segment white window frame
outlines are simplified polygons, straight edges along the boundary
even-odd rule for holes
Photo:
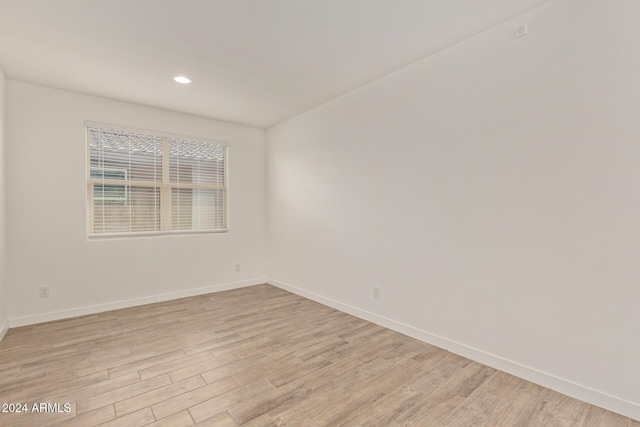
[[[138,129],[93,122],[85,122],[86,175],[87,191],[86,205],[87,235],[89,240],[96,240],[116,237],[132,237],[224,233],[229,232],[229,209],[228,205],[229,183],[229,147],[227,142],[200,138]],[[91,176],[91,154],[89,138],[89,128],[99,128],[109,130],[131,132],[151,135],[162,139],[162,182],[128,180],[125,173],[125,180],[95,178]],[[97,233],[93,232],[94,191],[94,184],[100,184],[125,186],[128,193],[128,186],[160,188],[160,230],[154,231],[148,231]],[[186,183],[178,184],[170,182],[170,170],[169,141],[178,139],[210,144],[223,147],[224,153],[224,186],[200,183]],[[224,228],[198,230],[172,230],[172,213],[171,194],[173,188],[183,188],[213,190],[222,191]],[[114,168],[105,168],[105,170],[117,170]]]

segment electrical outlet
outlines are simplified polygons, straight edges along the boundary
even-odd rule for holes
[[[373,298],[376,299],[380,299],[380,288],[378,287],[373,287]]]
[[[240,264],[236,264],[235,267],[235,271],[241,271],[241,266]]]
[[[50,295],[49,291],[49,287],[40,287],[39,290],[39,294],[40,298],[48,298]]]

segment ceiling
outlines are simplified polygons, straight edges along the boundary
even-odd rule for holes
[[[177,111],[265,128],[316,106],[538,6],[550,0],[0,0],[0,66],[9,78]],[[194,81],[189,85],[181,85],[173,81],[175,75],[186,75]]]

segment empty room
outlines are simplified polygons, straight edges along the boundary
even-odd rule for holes
[[[57,0],[0,0],[0,426],[640,426],[640,26],[640,2],[627,0]]]

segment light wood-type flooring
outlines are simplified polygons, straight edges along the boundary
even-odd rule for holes
[[[640,426],[640,423],[579,401],[368,322],[268,285],[263,285],[13,329],[9,331],[0,345],[0,403],[26,403],[30,412],[34,403],[46,402],[72,405],[71,413],[0,413],[0,425],[129,426],[274,426],[575,426]]]

